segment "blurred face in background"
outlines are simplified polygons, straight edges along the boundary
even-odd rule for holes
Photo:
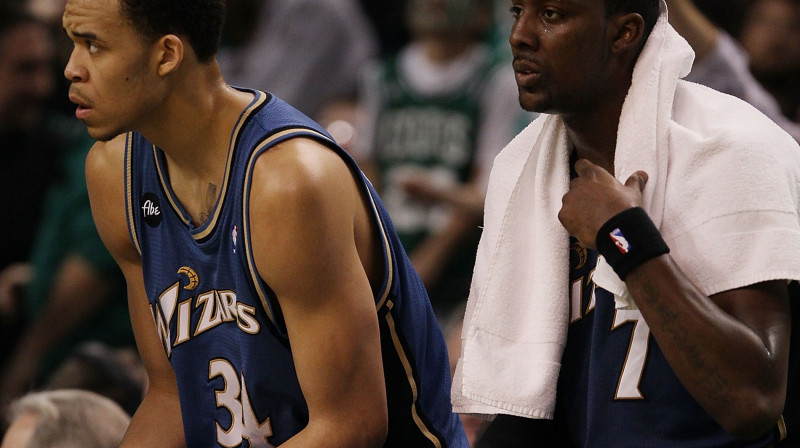
[[[28,0],[28,9],[36,16],[48,23],[56,24],[60,24],[61,16],[67,0]]]
[[[410,30],[416,36],[437,36],[446,37],[456,35],[469,35],[478,38],[486,31],[491,21],[491,10],[488,1],[478,0],[409,0],[407,8],[407,19]]]
[[[740,39],[750,58],[750,66],[754,73],[765,76],[775,75],[800,70],[800,0],[758,0],[751,9],[749,15],[745,18]]]
[[[49,30],[42,24],[23,22],[11,27],[6,34],[0,38],[0,130],[18,130],[31,131],[41,122],[46,102],[54,90],[54,79],[53,66],[54,48]]]

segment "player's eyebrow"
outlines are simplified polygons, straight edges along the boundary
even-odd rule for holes
[[[66,34],[70,35],[70,33],[73,37],[81,39],[98,40],[98,35],[92,32],[73,32],[71,33],[66,30],[66,28],[62,28]]]

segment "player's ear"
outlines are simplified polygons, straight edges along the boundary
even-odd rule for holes
[[[625,14],[619,14],[611,19],[609,25],[609,30],[611,41],[611,52],[615,54],[621,54],[632,50],[637,51],[644,37],[644,30],[645,26],[643,17],[637,13],[629,13]]]
[[[159,76],[164,76],[177,70],[183,61],[185,48],[182,40],[177,35],[169,34],[161,37],[155,45],[156,51],[155,57]]]

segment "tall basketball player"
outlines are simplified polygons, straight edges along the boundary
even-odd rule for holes
[[[466,447],[463,429],[450,409],[448,361],[443,340],[418,277],[406,258],[380,200],[350,158],[321,127],[272,94],[227,86],[214,59],[224,15],[224,0],[68,0],[63,18],[64,27],[75,47],[64,73],[71,82],[70,99],[77,104],[76,114],[98,141],[87,159],[86,169],[93,211],[100,234],[126,275],[134,333],[149,376],[149,388],[121,446],[260,447]]]

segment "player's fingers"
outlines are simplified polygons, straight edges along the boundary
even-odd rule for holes
[[[574,167],[576,172],[579,177],[583,177],[591,174],[597,170],[601,170],[603,169],[586,159],[580,159],[576,161]]]
[[[648,174],[644,171],[635,171],[626,181],[625,184],[626,187],[636,187],[640,192],[644,190],[646,184],[649,178]]]

